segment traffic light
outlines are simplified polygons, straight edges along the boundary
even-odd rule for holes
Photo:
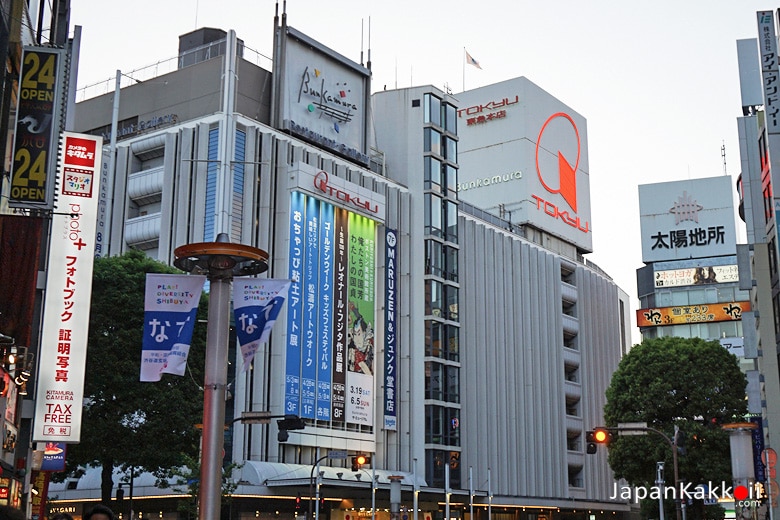
[[[295,509],[296,513],[300,512],[302,503],[301,496],[299,493],[296,497],[295,502]]]
[[[325,506],[325,498],[322,490],[320,490],[319,506],[320,510],[323,510]]]
[[[608,446],[612,439],[612,434],[607,428],[598,428],[586,432],[586,454],[593,454],[597,453],[598,444]]]
[[[366,464],[370,464],[371,458],[365,455],[361,454],[356,456],[352,457],[352,471],[355,472],[359,471],[362,467],[362,466]]]

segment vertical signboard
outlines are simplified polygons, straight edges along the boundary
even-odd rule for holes
[[[347,246],[349,238],[348,231],[348,211],[342,208],[335,208],[335,253],[333,323],[333,346],[334,354],[331,407],[333,420],[340,422],[345,420],[346,386],[346,377],[347,313],[347,285],[348,281]]]
[[[375,221],[296,191],[291,194],[291,213],[289,265],[292,282],[287,305],[287,325],[288,339],[285,384],[285,412],[306,418],[373,426],[375,294]]]
[[[32,204],[36,207],[49,208],[53,207],[53,195],[55,175],[57,142],[60,113],[62,109],[61,96],[63,77],[64,50],[50,48],[32,47],[24,49],[18,94],[18,100],[9,203],[10,207],[28,207]]]
[[[397,430],[396,397],[397,380],[396,369],[396,263],[397,238],[396,230],[387,229],[385,235],[385,316],[384,375],[384,428],[388,430]]]
[[[98,206],[99,172],[102,138],[72,133],[63,133],[59,165],[59,191],[52,221],[42,327],[33,437],[34,442],[80,442],[80,432],[92,279]]]
[[[373,391],[374,367],[374,345],[375,313],[374,309],[375,287],[375,224],[372,220],[350,212],[349,225],[348,259],[349,263],[348,304],[347,381],[346,410],[347,422],[369,426],[373,424],[372,404],[374,399]]]
[[[335,208],[330,204],[322,203],[320,218],[320,232],[318,248],[320,253],[319,271],[321,275],[319,281],[319,309],[318,314],[320,319],[318,331],[317,372],[317,399],[316,416],[317,420],[328,421],[331,417],[332,385],[332,367],[333,351],[331,347],[333,338],[333,286],[334,282],[333,271],[333,259],[334,223]]]
[[[301,288],[303,272],[305,195],[294,191],[291,195],[290,209],[289,250],[289,273],[291,281],[287,307],[287,340],[285,380],[285,413],[300,416],[300,387],[301,365],[301,321],[303,305]]]

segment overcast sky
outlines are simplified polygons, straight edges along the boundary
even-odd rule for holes
[[[649,3],[620,0],[489,0],[467,3],[420,0],[289,0],[286,4],[289,24],[354,61],[366,63],[370,54],[374,91],[427,84],[456,93],[523,75],[587,118],[594,254],[587,257],[608,273],[631,296],[632,318],[637,306],[635,270],[642,266],[639,227],[638,184],[727,175],[735,182],[741,170],[736,122],[741,113],[735,40],[757,37],[756,14],[757,10],[776,10],[780,5],[752,0],[658,0]],[[101,0],[71,0],[71,26],[82,26],[79,87],[113,78],[117,69],[127,72],[176,56],[179,36],[202,26],[234,31],[247,47],[269,58],[272,54],[272,34],[276,4],[273,0],[136,0],[130,3]],[[464,64],[464,49],[481,64],[481,70]],[[738,220],[739,235],[744,242],[744,224]]]

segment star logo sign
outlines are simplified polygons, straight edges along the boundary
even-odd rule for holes
[[[559,112],[552,115],[546,120],[541,129],[537,140],[535,158],[537,172],[540,182],[547,191],[554,194],[560,194],[572,209],[577,213],[577,197],[576,174],[579,163],[581,150],[581,142],[577,127],[570,115]],[[573,130],[573,136],[576,141],[576,156],[572,164],[571,157],[566,157],[561,150],[557,149],[558,164],[557,181],[554,171],[542,171],[539,159],[540,148],[547,150],[543,144],[557,145],[559,140],[554,141],[549,139],[544,143],[544,135],[550,123],[557,120],[563,120],[564,124],[570,125]]]
[[[684,191],[682,196],[680,196],[669,211],[669,212],[675,216],[675,225],[679,225],[681,222],[690,221],[698,223],[698,214],[703,208],[692,196],[687,194],[687,191]]]

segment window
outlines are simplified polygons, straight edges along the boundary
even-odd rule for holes
[[[457,198],[457,177],[458,170],[453,166],[446,163],[443,167],[443,171],[444,183],[446,183],[447,193],[447,197]]]
[[[430,94],[424,94],[424,122],[438,126],[442,126],[441,121],[442,108],[440,99]]]
[[[446,310],[446,315],[447,319],[454,321],[458,321],[458,293],[459,291],[457,287],[447,285],[445,288]]]
[[[441,146],[442,141],[442,137],[440,132],[431,128],[424,128],[424,151],[427,152],[433,153],[440,156],[442,155]]]
[[[451,281],[456,282],[458,281],[458,249],[450,246],[444,246],[444,278]]]
[[[457,110],[455,106],[445,103],[444,103],[442,107],[442,112],[444,120],[443,126],[446,131],[457,135]]]
[[[443,297],[443,285],[441,282],[434,280],[425,280],[426,294],[426,307],[425,311],[426,315],[435,317],[444,318],[443,311],[444,304]]]
[[[426,258],[426,274],[440,277],[444,277],[445,263],[445,258],[442,252],[443,247],[442,244],[434,240],[425,240]]]
[[[424,179],[425,181],[424,188],[433,190],[438,192],[442,192],[442,165],[440,161],[435,158],[427,155],[424,159]]]
[[[451,242],[457,243],[458,237],[458,207],[455,201],[448,200],[445,201],[446,219],[446,234],[445,239]]]
[[[457,141],[449,136],[444,136],[442,143],[443,156],[448,160],[453,163],[457,163]]]
[[[442,199],[434,194],[426,193],[425,196],[425,233],[431,235],[438,237],[443,237],[442,214]]]

